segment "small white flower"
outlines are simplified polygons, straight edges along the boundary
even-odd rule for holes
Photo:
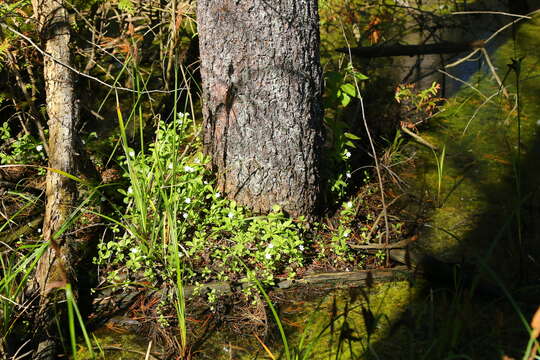
[[[187,165],[185,166],[184,167],[184,171],[189,172],[194,172],[195,170],[195,169]]]
[[[348,150],[345,154],[344,154],[346,158],[350,158],[351,154]]]
[[[130,157],[135,157],[135,152],[132,150],[130,150],[128,154]]]
[[[215,195],[216,198],[220,198],[221,195],[220,192],[217,192]]]
[[[234,213],[233,212],[229,212],[227,216],[230,218],[233,218],[234,217]]]
[[[188,218],[188,214],[187,213],[183,213],[182,215],[184,219],[187,219]]]
[[[171,170],[173,169],[173,164],[171,163],[168,164],[168,169],[172,169]]]
[[[346,175],[347,178],[351,178],[351,173],[349,172],[347,172]]]
[[[269,249],[272,249],[274,246],[273,242],[272,244],[271,242],[268,246]]]
[[[132,194],[133,192],[133,188],[130,186],[127,191],[128,194]]]
[[[130,252],[134,254],[138,253],[139,251],[139,249],[135,247],[133,248],[131,248]]]
[[[42,232],[41,228],[38,228],[37,232],[38,230],[38,233],[40,233]]]
[[[37,145],[36,148],[37,151],[40,152],[43,150],[43,146],[41,145]]]
[[[346,207],[348,208],[352,208],[353,205],[351,201],[350,201],[346,203]]]
[[[177,115],[178,118],[181,119],[185,116],[185,114],[181,112],[178,112]],[[180,121],[181,123],[181,120]]]
[[[197,158],[193,161],[197,164],[200,164],[200,160],[201,159]]]
[[[299,245],[299,249],[300,251],[304,251],[304,246],[303,245]]]
[[[206,181],[207,180],[203,181],[204,185],[207,185],[209,183]]]
[[[271,254],[270,253],[266,253],[265,258],[269,260],[270,258],[271,260]]]
[[[189,197],[185,199],[185,203],[188,204],[192,203],[191,202],[191,200]]]
[[[347,230],[343,233],[343,237],[347,237],[345,238],[349,237],[350,231],[351,230]]]

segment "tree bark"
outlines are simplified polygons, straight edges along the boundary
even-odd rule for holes
[[[75,120],[76,114],[72,72],[54,60],[70,65],[70,29],[67,13],[60,0],[32,0],[35,14],[38,20],[41,35],[45,40],[45,51],[53,57],[44,57],[44,71],[49,132],[49,167],[71,174],[75,173]],[[36,274],[36,280],[39,286],[41,315],[39,347],[35,358],[50,358],[57,338],[53,317],[64,314],[65,303],[58,303],[66,298],[63,289],[67,283],[73,283],[75,280],[71,250],[72,242],[65,233],[55,239],[55,235],[66,222],[74,208],[76,197],[76,187],[72,180],[56,172],[48,171],[46,179],[46,206],[43,230],[44,240],[51,245],[38,263]],[[62,325],[64,319],[59,319]],[[54,309],[57,304],[59,309]]]
[[[250,1],[214,0],[199,0],[197,12],[203,85],[204,141],[205,152],[212,156],[212,164],[217,173],[218,188],[238,203],[249,206],[256,212],[268,212],[275,203],[292,215],[312,217],[317,211],[320,189],[319,166],[320,161],[322,110],[321,94],[322,74],[319,57],[319,25],[317,0],[254,0]]]

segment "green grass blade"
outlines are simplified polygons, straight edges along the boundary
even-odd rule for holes
[[[286,335],[280,319],[278,314],[272,302],[267,293],[258,279],[255,275],[247,266],[242,260],[238,259],[238,260],[246,270],[248,277],[252,279],[258,289],[263,296],[266,302],[270,309],[278,327],[281,338],[283,343],[285,354],[287,360],[292,360]]]
[[[76,360],[77,358],[76,342],[75,323],[73,311],[73,307],[74,301],[73,295],[71,291],[71,285],[67,283],[65,288],[67,304],[69,334],[70,336],[70,341],[73,358]]]

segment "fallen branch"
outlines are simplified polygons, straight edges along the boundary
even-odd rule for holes
[[[437,146],[433,145],[429,142],[417,134],[416,134],[408,129],[404,126],[401,126],[401,130],[405,133],[410,136],[419,143],[426,146],[435,151],[437,151],[438,150]]]
[[[379,269],[360,271],[324,273],[307,275],[300,279],[284,280],[277,283],[275,288],[281,290],[307,286],[318,287],[324,287],[331,284],[334,286],[369,286],[375,281],[394,281],[400,279],[404,279],[411,275],[411,271],[405,266],[399,266],[389,269]],[[93,302],[93,313],[100,314],[108,313],[113,314],[120,313],[128,308],[139,296],[150,297],[156,296],[162,298],[167,298],[170,292],[175,290],[171,288],[165,288],[154,290],[147,288],[134,289],[128,293],[124,292],[119,293],[116,289],[109,287],[101,289],[96,289],[97,295]],[[184,295],[187,298],[204,295],[213,292],[219,296],[230,295],[251,285],[247,279],[242,279],[239,283],[234,283],[222,281],[215,281],[197,286],[191,285],[187,285],[183,287]]]
[[[484,44],[484,40],[474,40],[476,41],[458,43],[454,42],[444,42],[431,44],[413,45],[396,45],[380,46],[358,47],[349,49],[347,48],[339,48],[335,50],[344,53],[350,53],[355,56],[368,58],[381,57],[404,56],[410,56],[434,54],[443,54],[458,53],[483,48]]]
[[[0,241],[4,243],[9,244],[17,240],[22,236],[35,231],[39,228],[44,216],[40,215],[27,223],[27,224],[21,226],[13,231],[5,234],[3,233],[0,234]]]
[[[416,237],[411,237],[411,238],[400,241],[394,243],[384,244],[367,244],[363,245],[353,244],[348,244],[349,247],[355,249],[369,250],[374,249],[398,249],[403,248],[410,244],[416,240]]]

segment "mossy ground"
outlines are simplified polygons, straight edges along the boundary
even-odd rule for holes
[[[429,129],[422,131],[421,135],[445,151],[440,197],[437,192],[439,180],[435,156],[441,156],[440,150],[435,154],[432,150],[410,142],[408,151],[417,153],[417,167],[405,177],[412,180],[414,197],[418,200],[415,205],[426,213],[426,223],[422,230],[422,246],[436,256],[454,258],[469,254],[474,256],[487,251],[492,246],[500,249],[504,244],[494,245],[493,241],[516,237],[517,216],[524,201],[533,206],[536,189],[532,180],[537,178],[538,172],[534,159],[539,155],[538,142],[539,84],[536,80],[540,73],[539,60],[534,50],[538,45],[538,39],[533,36],[539,29],[539,20],[537,16],[535,20],[520,26],[515,40],[510,36],[491,56],[497,71],[509,94],[508,98],[504,96],[485,63],[468,81],[475,89],[464,87],[448,100],[442,113],[431,120]],[[522,59],[519,84],[520,116],[520,146],[518,146],[518,122],[516,73],[507,66],[524,54],[528,54]],[[529,231],[521,237],[535,238],[538,234],[534,231]],[[521,217],[530,215],[521,211]],[[522,226],[526,219],[521,218]]]

